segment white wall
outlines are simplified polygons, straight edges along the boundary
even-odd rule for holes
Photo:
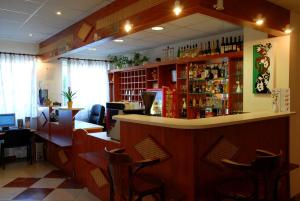
[[[244,82],[243,90],[244,94],[244,101],[243,106],[245,112],[266,111],[272,111],[272,102],[271,95],[253,94],[253,45],[255,45],[259,42],[264,44],[270,41],[274,46],[274,52],[275,60],[273,73],[274,83],[274,88],[289,88],[289,68],[290,36],[276,37],[267,39],[267,34],[249,28],[245,28],[244,31]]]
[[[293,31],[291,35],[291,39],[290,64],[290,77],[291,99],[291,109],[297,113],[291,117],[290,128],[290,159],[292,163],[300,164],[300,105],[300,95],[299,91],[300,81],[299,59],[300,53],[300,13],[292,12],[291,15],[291,27],[293,27]],[[299,168],[291,173],[291,194],[293,195],[300,194],[300,170]]]
[[[28,54],[38,54],[38,44],[31,43],[27,43],[17,42],[5,40],[0,39],[0,51],[3,52],[19,53]]]

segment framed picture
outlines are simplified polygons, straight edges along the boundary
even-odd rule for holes
[[[270,42],[265,44],[258,44],[253,46],[253,93],[256,94],[271,94],[271,90],[273,89],[274,85],[274,55],[273,46]]]

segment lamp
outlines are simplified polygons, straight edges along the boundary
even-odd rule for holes
[[[283,29],[285,34],[290,34],[292,31],[292,29],[289,24],[287,25],[285,25],[287,26]]]
[[[125,22],[124,29],[128,34],[132,29],[133,25],[131,24],[129,20],[128,20]]]
[[[214,6],[215,9],[218,10],[224,10],[224,4],[223,0],[217,0],[217,2]]]
[[[259,14],[255,20],[254,20],[256,24],[256,25],[260,26],[264,24],[265,20],[261,14]]]
[[[182,11],[182,7],[179,0],[176,0],[174,4],[173,12],[174,12],[177,17]]]

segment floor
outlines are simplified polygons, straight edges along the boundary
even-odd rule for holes
[[[65,177],[65,175],[47,162],[40,162],[30,165],[26,162],[16,162],[7,164],[5,171],[0,167],[0,201],[22,200],[31,201],[101,201],[91,193],[89,193],[87,189],[75,182],[70,178]]]

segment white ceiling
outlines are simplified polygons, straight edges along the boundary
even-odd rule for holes
[[[0,0],[0,39],[33,43],[38,43],[45,40],[55,34],[99,9],[114,1],[115,0]],[[56,11],[61,11],[63,15],[57,16]],[[28,36],[31,32],[32,37]]]
[[[220,33],[224,33],[241,29],[241,27],[232,24],[224,21],[204,15],[200,14],[195,14],[185,17],[160,25],[166,29],[159,31],[154,31],[150,29],[145,30],[122,37],[124,41],[123,43],[117,43],[112,41],[104,43],[98,42],[93,43],[88,46],[81,48],[64,56],[78,57],[95,58],[101,58],[105,57],[110,54],[116,54],[131,51],[137,51],[157,47],[166,44],[168,44],[186,40],[194,39],[208,36]],[[88,50],[92,48],[96,48],[96,50]]]
[[[278,5],[282,7],[285,7],[286,9],[293,10],[299,13],[300,13],[300,0],[268,0],[268,1]]]

